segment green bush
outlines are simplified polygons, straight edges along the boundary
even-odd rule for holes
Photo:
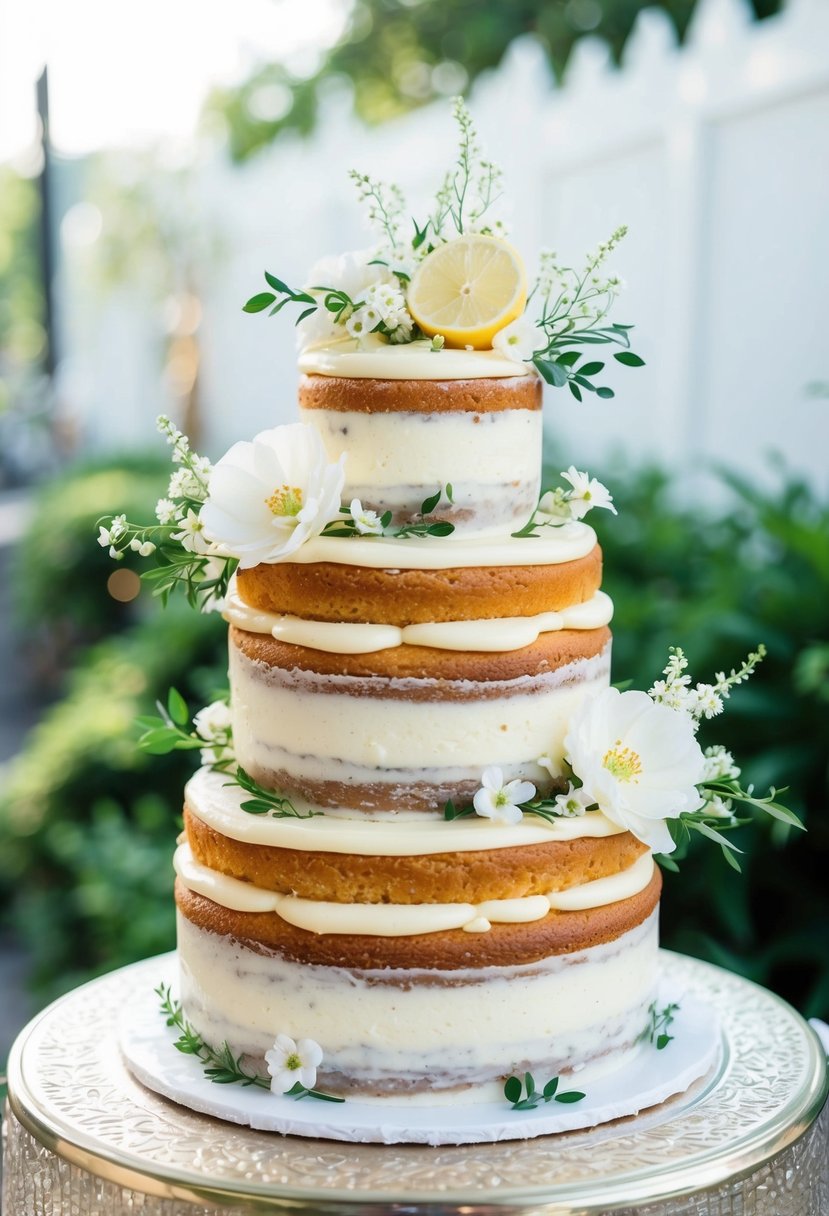
[[[829,905],[824,878],[829,842],[824,809],[827,799],[829,628],[829,507],[796,480],[784,480],[769,494],[729,477],[730,505],[717,519],[673,504],[671,479],[657,472],[615,470],[599,476],[613,487],[620,517],[596,520],[605,553],[605,586],[615,601],[614,678],[647,688],[662,670],[669,644],[683,645],[698,680],[732,666],[763,640],[770,654],[750,684],[736,689],[725,715],[705,725],[703,742],[722,742],[736,753],[750,782],[790,784],[792,802],[808,823],[808,835],[786,831],[766,820],[735,835],[744,850],[742,880],[731,874],[716,847],[699,841],[681,864],[681,875],[667,875],[662,919],[664,944],[729,966],[781,992],[808,1014],[829,1014],[829,961],[824,947]],[[69,678],[65,698],[48,712],[18,759],[8,768],[0,795],[0,894],[33,951],[39,984],[54,993],[86,976],[172,946],[171,853],[178,828],[181,790],[194,761],[185,752],[151,759],[137,752],[130,723],[174,683],[193,704],[204,704],[225,681],[224,628],[222,621],[172,605],[161,618],[155,612],[86,652]],[[21,556],[30,565],[45,560],[38,546],[29,543]],[[65,596],[88,594],[67,575]],[[84,544],[98,562],[90,520]]]

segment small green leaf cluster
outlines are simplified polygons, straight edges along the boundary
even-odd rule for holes
[[[736,855],[743,852],[722,834],[753,822],[751,817],[740,818],[733,815],[727,818],[707,812],[705,806],[697,812],[684,812],[679,818],[666,821],[676,846],[684,851],[690,841],[691,833],[695,832],[718,844],[725,860],[732,869],[740,873],[741,867]],[[698,787],[701,794],[730,800],[757,810],[790,827],[804,830],[804,825],[794,811],[775,800],[781,794],[786,793],[786,788],[779,790],[772,786],[766,797],[755,797],[752,786],[744,790],[736,778],[701,783]],[[661,854],[656,857],[662,867],[673,872],[679,872],[679,866],[673,856]]]
[[[230,775],[231,779],[224,784],[228,786],[238,786],[253,797],[241,803],[241,809],[253,815],[267,815],[273,818],[287,818],[306,819],[322,813],[309,810],[306,814],[298,811],[290,799],[265,788],[258,783],[241,767],[237,767]]]
[[[186,701],[176,689],[171,687],[168,692],[166,705],[157,700],[158,716],[141,716],[135,719],[136,725],[143,731],[138,740],[139,749],[150,755],[165,755],[173,751],[200,750],[210,747],[224,751],[233,747],[230,729],[223,733],[223,737],[207,740],[193,731],[185,729],[190,723],[190,713]],[[224,772],[233,763],[232,754],[227,758],[211,766]]]
[[[564,1104],[574,1104],[584,1099],[585,1093],[578,1091],[559,1091],[560,1077],[553,1077],[539,1090],[531,1073],[526,1072],[522,1079],[516,1075],[509,1077],[504,1086],[504,1096],[514,1110],[522,1111],[535,1109],[540,1105],[553,1101]]]
[[[542,353],[534,354],[532,362],[547,383],[555,387],[567,386],[574,397],[581,403],[584,391],[593,392],[601,399],[611,399],[616,395],[609,386],[594,385],[593,378],[604,370],[605,362],[588,359],[575,350],[563,350],[564,346],[604,343],[616,343],[627,346],[629,342],[628,332],[632,326],[615,323],[603,328],[576,330],[576,322],[568,322],[561,334],[552,339]],[[626,367],[642,367],[645,361],[629,349],[614,353],[614,359]],[[584,358],[584,362],[579,366],[579,358]],[[561,347],[562,353],[555,353]]]
[[[646,1041],[655,1046],[657,1050],[664,1050],[675,1037],[667,1032],[681,1006],[677,1003],[670,1003],[659,1010],[655,1001],[650,1004],[648,1011],[649,1022],[637,1041]]]
[[[255,294],[243,305],[243,311],[252,314],[260,313],[270,308],[269,317],[278,314],[287,303],[297,303],[307,305],[306,309],[298,316],[296,323],[313,313],[318,308],[318,301],[307,292],[290,288],[285,282],[266,270],[264,276],[272,291]]]
[[[370,535],[380,535],[395,539],[407,539],[415,537],[443,537],[451,535],[455,529],[453,524],[448,521],[442,520],[431,522],[425,518],[434,512],[445,494],[450,506],[453,502],[453,488],[450,482],[444,488],[427,497],[421,504],[419,510],[420,520],[404,524],[396,528],[391,528],[392,514],[390,510],[383,513],[378,520],[381,531]],[[321,534],[327,537],[353,537],[366,534],[360,531],[350,509],[342,507],[339,512],[341,517],[328,524]]]

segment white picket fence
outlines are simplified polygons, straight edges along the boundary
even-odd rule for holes
[[[539,46],[530,38],[513,44],[500,68],[479,81],[469,101],[489,152],[505,169],[513,239],[531,264],[539,248],[552,247],[577,262],[621,221],[631,229],[612,264],[630,286],[616,305],[615,319],[636,324],[634,347],[648,362],[642,370],[610,369],[616,400],[590,398],[578,407],[566,390],[547,390],[548,427],[562,461],[587,466],[620,453],[655,458],[679,470],[721,461],[762,479],[781,461],[822,486],[827,480],[829,393],[829,0],[789,0],[778,17],[754,23],[746,0],[700,0],[685,44],[678,49],[669,20],[659,9],[641,11],[617,69],[602,41],[587,36],[576,45],[561,85],[554,84]],[[344,98],[331,96],[314,139],[284,141],[238,170],[216,160],[199,172],[200,223],[218,232],[223,252],[203,273],[201,400],[209,448],[217,453],[236,438],[293,416],[296,378],[292,328],[286,319],[244,316],[239,305],[260,286],[263,267],[299,283],[317,256],[370,243],[345,173],[352,166],[400,183],[414,207],[431,194],[454,149],[447,105],[436,105],[370,132],[352,118]],[[89,302],[68,261],[64,287],[84,321],[66,329],[72,353],[65,397],[83,416],[84,433],[99,445],[144,441],[164,400],[152,302],[130,299],[128,309]]]

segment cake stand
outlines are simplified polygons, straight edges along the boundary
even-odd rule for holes
[[[825,1055],[815,1034],[796,1012],[771,993],[718,968],[663,951],[663,970],[680,991],[691,992],[717,1010],[723,1029],[723,1054],[716,1070],[683,1095],[641,1115],[586,1131],[490,1145],[447,1148],[339,1144],[251,1131],[194,1113],[145,1090],[126,1070],[116,1046],[120,1011],[156,982],[162,960],[150,959],[93,981],[57,1001],[23,1030],[10,1058],[3,1176],[4,1216],[206,1216],[277,1212],[319,1216],[501,1216],[634,1216],[825,1216],[829,1211],[829,1112]]]

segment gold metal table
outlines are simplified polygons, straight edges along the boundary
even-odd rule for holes
[[[116,1043],[120,1010],[156,983],[161,961],[150,959],[100,978],[63,997],[26,1027],[16,1042],[9,1064],[9,1099],[4,1127],[3,1214],[9,1216],[222,1216],[272,1212],[325,1216],[611,1216],[827,1216],[829,1212],[829,1112],[825,1055],[816,1035],[795,1011],[771,993],[718,968],[663,951],[664,968],[679,990],[691,991],[718,1012],[723,1030],[723,1059],[715,1073],[657,1109],[592,1130],[523,1141],[459,1148],[359,1146],[255,1132],[192,1113],[146,1090],[125,1070]]]

